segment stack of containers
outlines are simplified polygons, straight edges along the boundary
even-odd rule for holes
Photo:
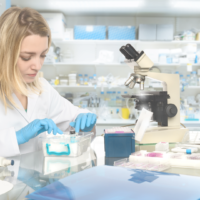
[[[76,74],[70,74],[68,75],[69,79],[69,85],[76,85],[77,81],[76,80]]]

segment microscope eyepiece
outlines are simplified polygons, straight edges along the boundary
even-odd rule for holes
[[[125,50],[125,46],[123,46],[119,49],[120,51],[123,55],[124,55],[127,60],[133,59],[133,57]]]

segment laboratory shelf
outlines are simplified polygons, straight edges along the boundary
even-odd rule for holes
[[[80,85],[82,86],[78,85],[71,86],[69,85],[52,85],[52,87],[57,88],[66,88],[77,89],[75,88],[80,89],[78,88],[83,89],[101,89],[102,87],[102,86],[96,86],[98,87],[92,86],[84,86]],[[113,86],[110,88],[109,86],[109,91],[110,90],[117,88],[124,89],[128,89],[127,87],[123,86]],[[159,86],[161,87],[152,87],[155,89],[160,89],[163,87]],[[135,89],[139,89],[139,88],[138,84],[133,90]],[[108,86],[103,86],[104,89],[105,87],[107,90]],[[150,87],[145,87],[146,89]]]
[[[75,44],[79,45],[84,44],[95,44],[93,45],[100,44],[100,45],[102,44],[106,45],[107,44],[125,44],[129,43],[134,44],[158,44],[165,45],[163,44],[171,45],[178,44],[178,45],[191,43],[200,44],[200,41],[149,41],[131,40],[65,40],[53,40],[53,43],[56,44],[62,45],[63,44]]]
[[[69,62],[63,63],[65,62],[62,62],[58,63],[45,63],[42,65],[47,66],[104,66],[102,65],[109,66],[129,66],[125,63],[103,63],[87,62]],[[170,64],[166,63],[154,63],[154,66],[160,67],[164,66],[175,67],[183,66],[183,64],[186,68],[187,64],[185,63],[176,63],[178,64],[174,63]],[[194,66],[200,66],[200,62],[199,64],[191,64]]]
[[[130,125],[133,127],[136,121],[135,119],[107,119],[105,120],[101,118],[98,118],[97,121],[97,123],[95,124],[100,125],[113,125],[117,126]],[[181,121],[181,123],[185,125],[187,129],[187,126],[190,126],[188,125],[192,126],[196,125],[198,128],[200,125],[200,121]],[[151,125],[149,126],[157,126],[157,123],[155,122],[151,122]]]
[[[59,63],[45,63],[42,65],[49,66],[81,66],[79,65],[84,66],[89,66],[87,65],[96,66],[103,66],[101,65],[110,66],[123,66],[127,64],[125,63],[103,63],[87,62],[67,62],[63,63],[65,62],[61,62]]]
[[[95,89],[95,87],[93,86],[80,86],[76,85],[72,86],[68,85],[52,85],[52,87],[57,88],[84,88],[91,89]],[[98,88],[100,88],[99,86]]]
[[[71,88],[71,89],[75,88],[79,89],[77,88],[86,89],[100,89],[102,86],[97,86],[98,87],[92,86],[84,86],[76,85],[72,86],[68,85],[52,85],[52,87],[57,88]],[[188,86],[190,87],[186,87],[185,90],[192,89],[200,89],[200,86]],[[127,89],[127,87],[123,86],[112,86],[114,87],[108,89],[112,89],[119,88],[123,89]],[[150,87],[145,86],[146,89],[150,88],[149,89],[155,88],[153,89],[162,89],[162,86]],[[139,87],[137,84],[134,89],[139,89]],[[103,87],[103,88],[108,88],[108,86],[104,86]]]
[[[185,87],[185,89],[200,89],[200,86],[187,86],[189,87]]]

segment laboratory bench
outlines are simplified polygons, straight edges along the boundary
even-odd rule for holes
[[[25,196],[56,181],[88,169],[97,166],[108,165],[112,166],[115,161],[123,158],[105,158],[104,145],[104,136],[97,136],[91,144],[91,148],[85,153],[78,157],[43,157],[42,151],[39,151],[15,157],[9,158],[15,161],[15,166],[10,166],[5,169],[7,172],[11,172],[12,176],[4,177],[0,180],[4,180],[13,183],[14,185],[13,189],[8,193],[2,196],[0,196],[0,200],[5,199],[14,200],[18,200],[25,199]],[[200,169],[171,168],[163,172],[195,176],[200,176]],[[142,150],[146,150],[150,152],[155,151],[155,144],[148,144],[146,145],[136,144],[135,149],[137,151]],[[176,145],[174,144],[170,144],[170,149]]]

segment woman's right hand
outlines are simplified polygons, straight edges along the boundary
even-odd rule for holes
[[[16,132],[17,140],[19,145],[27,142],[31,139],[35,137],[41,133],[46,131],[50,134],[53,130],[53,134],[56,135],[57,133],[62,134],[64,133],[56,126],[56,124],[52,121],[54,120],[49,119],[45,118],[47,119],[40,119],[42,120],[37,119],[33,121],[23,128]]]

